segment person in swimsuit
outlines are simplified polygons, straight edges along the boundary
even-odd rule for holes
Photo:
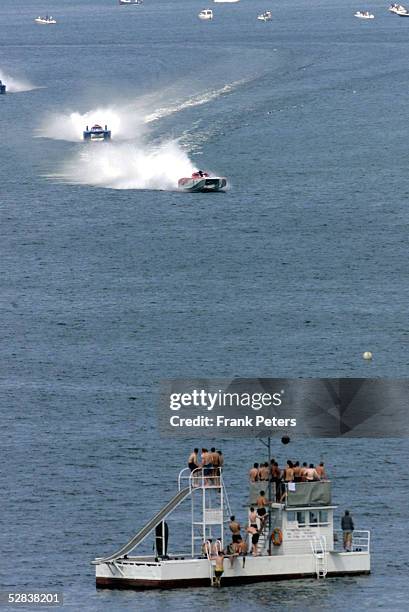
[[[259,465],[258,463],[254,463],[253,468],[252,467],[249,471],[249,478],[250,482],[257,482],[259,479]]]
[[[266,491],[262,490],[259,495],[256,501],[256,505],[257,505],[259,509],[262,508],[265,510],[265,507],[268,503],[268,501],[265,496],[265,492]]]
[[[327,477],[324,465],[324,462],[320,462],[319,466],[318,466],[315,468],[320,480],[327,480]]]
[[[250,508],[249,515],[249,526],[257,529],[257,514],[254,507],[253,506]]]
[[[199,449],[195,448],[188,458],[188,467],[190,468],[191,472],[199,467],[199,462],[198,457]]]
[[[213,465],[211,461],[211,455],[206,448],[202,448],[201,457],[201,466],[203,469],[204,483],[207,487],[210,483],[210,479],[213,474]]]
[[[214,582],[215,586],[221,587],[221,578],[223,574],[224,570],[224,553],[220,550],[215,558],[215,559]]]
[[[315,465],[311,463],[305,472],[305,477],[307,482],[317,481],[320,480],[319,476],[314,466]]]
[[[241,528],[240,523],[236,520],[234,515],[233,514],[230,518],[229,528],[232,534],[232,539],[233,543],[234,543],[238,542],[241,537]]]

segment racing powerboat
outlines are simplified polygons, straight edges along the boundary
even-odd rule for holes
[[[83,133],[83,137],[85,141],[107,141],[111,140],[111,131],[109,131],[106,124],[104,129],[100,125],[96,124],[89,129],[88,125]]]
[[[356,17],[362,19],[374,19],[374,15],[370,13],[368,12],[370,11],[358,11],[353,15]]]
[[[34,22],[41,24],[48,24],[46,25],[52,24],[56,24],[57,22],[52,16],[48,16],[48,15],[44,17],[38,16],[40,17],[35,18]]]
[[[227,185],[227,180],[223,177],[210,176],[208,173],[199,170],[191,174],[191,177],[185,177],[178,180],[178,187],[180,190],[192,192],[214,192],[223,190]]]
[[[199,19],[206,20],[212,20],[213,18],[213,11],[210,9],[203,9],[198,15]]]
[[[1,79],[0,81],[0,95],[6,93],[6,85],[2,83]]]
[[[257,19],[261,21],[267,22],[272,20],[272,15],[271,11],[266,11],[258,15]]]

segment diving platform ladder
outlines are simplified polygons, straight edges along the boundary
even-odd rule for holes
[[[324,578],[326,577],[328,570],[328,553],[326,544],[326,540],[325,536],[322,535],[318,536],[314,536],[310,543],[311,547],[315,560],[315,571],[317,579]]]

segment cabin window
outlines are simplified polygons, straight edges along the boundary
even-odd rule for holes
[[[295,522],[297,520],[296,517],[296,513],[293,511],[289,511],[291,512],[287,512],[287,522]]]
[[[322,524],[328,524],[329,520],[328,519],[328,511],[324,510],[320,510],[319,513],[319,523]]]
[[[318,524],[318,513],[315,511],[310,511],[309,514],[309,523],[311,527],[317,526]]]
[[[304,527],[306,523],[305,511],[299,511],[296,513],[296,517],[299,527]]]

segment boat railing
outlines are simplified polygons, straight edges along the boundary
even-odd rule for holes
[[[352,552],[363,552],[370,553],[370,530],[354,530],[352,534],[352,546],[351,548]],[[334,552],[340,552],[343,548],[343,534],[342,530],[334,530]]]
[[[178,478],[178,489],[179,491],[189,485],[190,490],[201,488],[221,488],[223,485],[222,472],[222,468],[218,467],[212,468],[206,468],[211,471],[205,474],[205,468],[199,467],[192,471],[188,468],[185,468],[180,471]]]

